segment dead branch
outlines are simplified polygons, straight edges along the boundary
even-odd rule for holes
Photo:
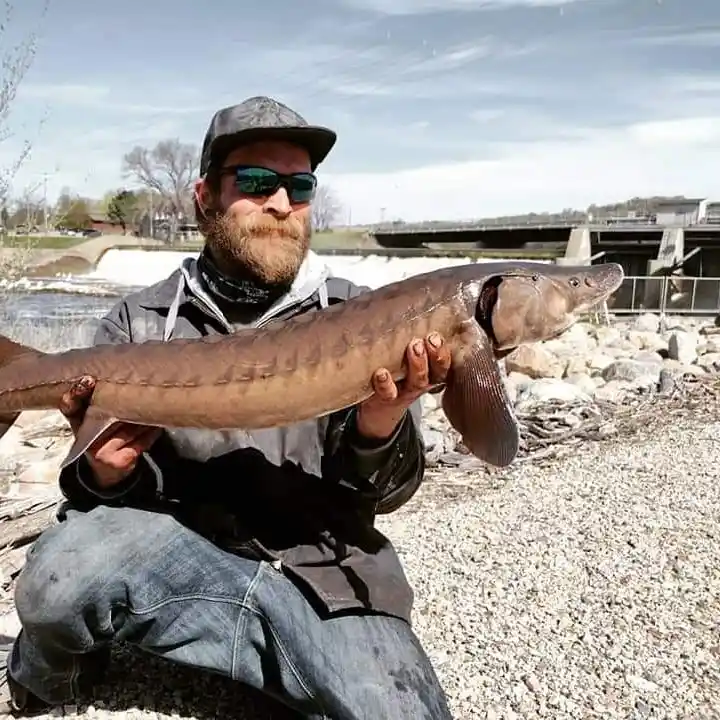
[[[11,43],[9,30],[14,20],[14,3],[10,0],[3,0],[0,18],[0,46],[3,50],[0,59],[0,130],[0,143],[7,141],[12,137],[10,122],[13,106],[22,83],[32,65],[37,52],[38,38],[36,33],[32,32],[15,44]],[[7,200],[10,187],[15,176],[29,156],[32,144],[26,140],[22,145],[15,160],[7,168],[0,168],[0,205],[4,206]],[[40,11],[43,18],[48,10],[49,0],[44,0]]]
[[[521,447],[517,463],[561,456],[568,447],[592,441],[596,442],[618,437],[628,437],[643,432],[647,432],[680,416],[688,416],[717,412],[720,407],[720,379],[713,376],[700,378],[688,376],[674,382],[671,388],[666,391],[651,390],[644,393],[628,393],[621,405],[608,401],[596,401],[590,404],[582,403],[572,404],[557,402],[544,403],[536,408],[517,413],[517,417],[521,430]]]

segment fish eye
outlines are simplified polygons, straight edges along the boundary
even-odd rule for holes
[[[569,279],[569,284],[573,287],[577,287],[581,284],[580,283],[579,279],[577,277],[573,277]]]
[[[531,277],[532,281],[534,282],[538,282],[539,280],[539,275],[537,274],[533,274]]]

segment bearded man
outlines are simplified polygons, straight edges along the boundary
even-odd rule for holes
[[[9,653],[6,678],[12,708],[25,713],[70,701],[102,678],[116,640],[186,665],[218,673],[261,690],[308,718],[443,720],[451,717],[438,678],[411,627],[412,592],[391,542],[373,526],[377,514],[392,512],[411,499],[423,479],[424,461],[419,425],[420,396],[445,379],[450,356],[440,337],[415,340],[407,350],[407,379],[397,386],[382,367],[373,375],[374,395],[357,406],[315,420],[256,432],[219,432],[116,425],[73,465],[63,470],[59,479],[64,498],[56,523],[37,539],[16,584],[15,601],[22,628]],[[293,110],[267,97],[256,97],[215,113],[205,138],[195,196],[196,220],[207,242],[198,258],[189,259],[165,280],[123,299],[100,321],[96,344],[210,336],[314,312],[367,291],[331,274],[310,250],[312,202],[316,186],[315,170],[337,140],[332,130],[311,126]],[[95,381],[87,376],[65,397],[63,410],[74,430],[79,427]]]

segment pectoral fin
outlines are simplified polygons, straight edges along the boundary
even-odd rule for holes
[[[474,341],[461,349],[454,358],[443,398],[443,409],[450,423],[461,434],[463,442],[474,455],[483,461],[498,467],[508,466],[518,453],[520,441],[519,428],[488,338],[479,328]]]
[[[74,462],[87,451],[90,446],[104,433],[111,427],[119,422],[118,419],[96,408],[91,405],[86,412],[83,422],[78,430],[75,441],[60,465],[61,471]]]

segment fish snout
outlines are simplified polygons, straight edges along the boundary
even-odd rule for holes
[[[568,284],[576,301],[575,311],[584,311],[605,300],[620,287],[624,279],[624,271],[621,265],[614,263],[605,263],[585,268],[568,278]]]

